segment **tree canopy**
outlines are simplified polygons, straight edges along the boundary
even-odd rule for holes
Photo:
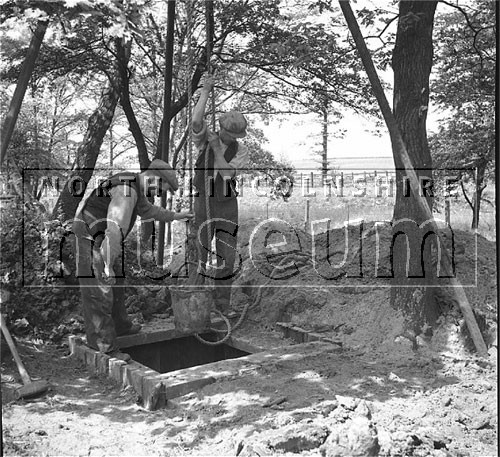
[[[441,170],[442,175],[456,174],[462,184],[464,195],[472,210],[472,228],[477,228],[479,223],[479,212],[483,191],[493,178],[495,159],[495,96],[496,36],[495,5],[493,1],[483,0],[472,5],[451,9],[439,16],[436,25],[436,64],[431,89],[432,100],[443,113],[439,129],[430,138],[430,144],[435,167]],[[468,182],[472,183],[468,190],[464,184]]]

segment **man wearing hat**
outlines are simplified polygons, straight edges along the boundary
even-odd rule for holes
[[[199,99],[193,111],[192,123],[193,129],[193,141],[199,152],[195,166],[194,185],[198,195],[194,200],[195,221],[194,225],[197,238],[199,261],[202,265],[206,263],[211,247],[212,239],[215,235],[217,260],[217,268],[214,276],[208,271],[204,272],[207,277],[215,277],[216,295],[216,306],[222,313],[230,310],[231,289],[236,253],[238,222],[238,208],[235,177],[248,163],[248,149],[236,140],[246,136],[247,122],[243,114],[237,111],[230,111],[221,115],[219,119],[219,132],[213,132],[209,130],[204,118],[207,101],[213,86],[213,78],[207,77],[201,91]],[[209,193],[210,222],[207,220],[206,195],[207,189]],[[208,168],[204,165],[208,154]]]
[[[124,302],[124,282],[122,250],[124,241],[133,227],[137,217],[165,222],[193,218],[191,213],[175,213],[150,203],[147,196],[160,195],[162,191],[177,191],[178,185],[175,171],[164,161],[155,158],[147,170],[138,174],[127,172],[118,173],[99,184],[86,199],[80,203],[73,225],[73,231],[76,236],[75,255],[83,308],[83,313],[88,344],[95,349],[126,361],[130,359],[129,355],[120,352],[116,344],[116,336],[140,332],[140,325],[131,323]]]

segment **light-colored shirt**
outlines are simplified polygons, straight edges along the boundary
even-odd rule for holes
[[[105,237],[101,245],[101,254],[104,261],[107,266],[112,266],[115,260],[120,254],[122,247],[123,238],[127,235],[132,219],[134,208],[137,208],[137,215],[146,220],[154,219],[163,222],[173,222],[175,213],[159,206],[151,204],[144,194],[144,186],[141,182],[139,195],[134,188],[127,183],[121,185],[117,185],[112,187],[109,192],[111,198],[107,212],[107,224],[105,232]],[[139,175],[138,179],[142,179]]]
[[[237,152],[235,156],[228,164],[234,170],[236,175],[248,165],[249,157],[248,148],[244,145],[238,141],[238,148]],[[193,142],[196,148],[201,152],[205,147],[208,141],[209,133],[209,129],[204,119],[203,122],[203,126],[199,133],[193,132]],[[220,141],[224,153],[226,152],[228,145]]]

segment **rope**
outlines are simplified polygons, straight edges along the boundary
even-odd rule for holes
[[[192,48],[192,0],[187,0],[186,5],[186,14],[187,18],[186,23],[187,31],[186,29],[187,41],[187,59],[186,63],[187,93],[188,97],[187,108],[187,120],[188,136],[186,153],[187,155],[187,166],[188,172],[186,177],[189,189],[189,211],[192,212],[193,208],[193,198],[191,186],[192,180],[192,170],[193,166],[192,159],[192,85],[191,70],[193,65]],[[188,232],[189,222],[186,222],[186,228]]]
[[[211,228],[210,196],[209,165],[210,145],[208,143],[205,150],[205,202],[207,223],[206,227],[207,233],[207,245],[208,251],[206,255],[205,272],[208,271],[211,248],[212,231]],[[207,55],[207,72],[211,74],[211,50],[212,52],[211,42],[212,36],[210,24],[210,12],[207,1],[206,16],[206,31],[207,41],[206,45]],[[230,323],[229,319],[220,312],[221,311],[216,310],[225,322],[227,327],[227,334],[223,339],[216,342],[211,342],[203,339],[199,334],[195,334],[195,337],[200,341],[205,344],[213,346],[222,344],[230,338],[233,330]],[[215,132],[215,101],[214,90],[212,86],[211,97],[211,110],[212,128]],[[215,180],[215,165],[213,179]],[[244,319],[246,312],[241,315]],[[242,320],[240,316],[240,322]]]
[[[211,346],[221,345],[231,338],[232,334],[243,322],[250,307],[252,306],[256,307],[261,301],[264,288],[267,286],[274,276],[275,271],[285,263],[285,261],[289,261],[288,257],[284,256],[281,260],[273,269],[266,282],[259,287],[256,298],[253,303],[249,302],[245,305],[239,318],[235,325],[231,327],[229,319],[216,309],[216,311],[225,322],[228,330],[222,330],[211,328],[210,331],[217,333],[227,332],[223,338],[214,342],[205,340],[198,334],[194,335],[196,339],[204,344]]]
[[[211,120],[212,128],[215,132],[216,126],[215,113],[216,109],[215,100],[214,90],[212,88],[211,99]]]
[[[193,98],[192,75],[192,70],[194,61],[192,44],[193,42],[193,17],[194,5],[193,0],[186,0],[186,38],[187,42],[186,53],[186,65],[185,72],[187,96],[187,110],[186,114],[187,132],[187,136],[185,152],[186,153],[185,164],[186,169],[184,175],[184,181],[186,192],[188,193],[189,211],[191,214],[193,211],[193,146],[192,138],[193,134],[192,125],[192,108]],[[194,246],[191,222],[188,219],[185,223],[185,231],[186,241],[185,246],[187,258],[192,259],[196,256]]]
[[[205,5],[205,16],[206,38],[207,70],[208,74],[212,74],[213,69],[211,63],[212,52],[213,48],[214,32],[214,19],[213,4],[213,0],[206,0]],[[215,132],[216,125],[215,116],[215,99],[214,92],[212,89],[211,98],[211,118],[212,128]]]
[[[209,162],[210,146],[208,142],[205,151],[205,159],[204,164],[205,168],[204,172],[205,178],[205,199],[206,217],[207,223],[206,227],[207,233],[207,245],[208,251],[206,255],[205,266],[205,272],[208,271],[211,248],[211,241],[212,237],[211,222],[210,199]],[[210,16],[209,1],[206,4],[206,29],[207,41],[206,45],[207,49],[207,67],[208,73],[210,73],[211,43],[211,36],[212,38],[209,16]],[[215,114],[212,110],[212,127],[215,131]],[[214,99],[214,90],[212,86],[211,97],[213,102]],[[215,156],[214,161],[215,163]],[[215,176],[215,169],[214,174]]]
[[[208,251],[206,255],[205,268],[205,273],[208,271],[211,248],[212,235],[211,224],[210,195],[209,164],[210,146],[208,143],[205,149],[205,195],[207,242]],[[208,0],[206,3],[206,39],[207,71],[211,75],[211,62],[213,31],[213,5]],[[216,309],[216,311],[225,322],[227,327],[227,332],[224,338],[215,342],[211,342],[203,339],[199,334],[194,334],[198,340],[207,345],[213,346],[222,344],[230,338],[233,330],[239,326],[244,320],[248,307],[246,306],[235,327],[232,329],[229,319]],[[215,96],[214,89],[212,86],[211,95],[211,119],[212,129],[214,132],[216,127],[215,116]],[[213,168],[214,174],[213,178],[215,182],[215,165]],[[212,329],[212,331],[220,332],[221,331]],[[215,164],[215,156],[214,158],[214,166]]]

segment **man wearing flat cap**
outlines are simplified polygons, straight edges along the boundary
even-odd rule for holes
[[[73,225],[73,231],[76,236],[75,254],[82,301],[83,313],[88,344],[95,349],[126,361],[130,359],[129,355],[120,352],[116,344],[116,337],[122,335],[136,333],[140,330],[140,325],[131,323],[124,302],[124,283],[122,250],[123,242],[133,227],[137,217],[165,222],[193,218],[191,213],[175,213],[150,203],[147,196],[160,195],[162,191],[177,191],[178,185],[175,170],[167,163],[156,158],[151,163],[148,169],[140,173],[122,172],[114,175],[100,183],[79,205]]]
[[[193,131],[193,141],[199,152],[195,166],[194,185],[198,195],[194,200],[195,221],[194,226],[197,238],[199,263],[206,266],[208,256],[211,251],[212,240],[215,235],[217,262],[217,266],[215,275],[205,270],[205,277],[215,277],[215,301],[217,309],[226,314],[230,309],[231,289],[236,252],[238,224],[238,208],[235,177],[248,163],[248,149],[237,140],[246,136],[247,122],[243,114],[237,111],[230,111],[221,115],[219,119],[220,130],[216,132],[210,131],[204,119],[207,100],[213,87],[212,77],[207,77],[201,91],[199,99],[193,111],[192,123]],[[207,220],[206,199],[207,190],[209,195],[210,222]],[[205,166],[208,153],[208,167]]]

